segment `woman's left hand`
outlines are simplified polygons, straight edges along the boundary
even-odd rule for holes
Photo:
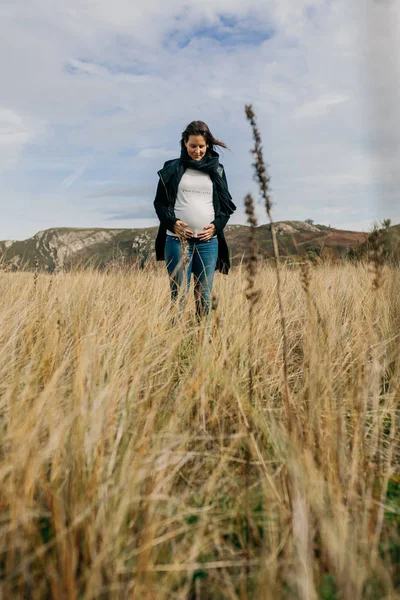
[[[207,224],[199,234],[198,232],[198,238],[202,241],[206,241],[212,238],[216,233],[216,228],[214,224]]]

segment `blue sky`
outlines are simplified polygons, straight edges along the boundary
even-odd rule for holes
[[[157,224],[152,205],[157,182],[157,171],[165,161],[178,155],[181,132],[192,119],[206,120],[215,136],[225,141],[231,149],[220,154],[238,210],[230,222],[244,224],[243,198],[249,191],[258,196],[251,169],[251,132],[244,113],[244,105],[252,102],[262,136],[265,157],[270,169],[275,220],[312,218],[318,223],[356,230],[369,230],[374,220],[388,217],[400,223],[399,183],[400,69],[397,48],[400,3],[369,0],[237,0],[203,0],[198,4],[184,1],[73,0],[56,4],[48,0],[4,0],[0,6],[0,67],[2,74],[2,93],[0,99],[0,160],[1,202],[0,239],[24,239],[48,227],[143,227]],[[257,207],[260,223],[267,221],[261,204]]]

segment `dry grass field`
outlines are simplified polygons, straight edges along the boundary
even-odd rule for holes
[[[103,599],[358,600],[400,598],[399,524],[400,520],[399,432],[400,368],[400,272],[388,269],[376,287],[367,265],[317,266],[306,272],[287,267],[282,269],[282,300],[287,331],[286,382],[284,372],[282,332],[274,269],[264,266],[257,275],[255,285],[261,292],[250,327],[245,269],[235,268],[228,277],[216,276],[214,309],[210,321],[199,326],[194,321],[192,297],[179,323],[171,324],[167,275],[163,268],[102,273],[93,271],[60,274],[2,273],[0,282],[0,599],[78,600]]]

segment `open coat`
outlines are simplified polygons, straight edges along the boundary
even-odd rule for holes
[[[164,167],[158,172],[159,178],[154,205],[160,224],[155,243],[156,259],[160,261],[165,259],[164,252],[167,230],[173,231],[175,223],[178,220],[175,215],[174,209],[177,191],[171,189],[171,178],[179,159],[174,159],[165,162]],[[212,222],[215,226],[218,240],[218,256],[216,269],[225,274],[229,272],[230,264],[229,251],[223,231],[231,215],[224,214],[221,208],[215,183],[213,183],[213,201],[215,217]],[[218,169],[221,176],[227,185],[225,172],[222,164],[219,164]]]

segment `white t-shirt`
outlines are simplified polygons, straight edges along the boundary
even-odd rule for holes
[[[206,173],[191,168],[187,168],[181,179],[178,188],[177,196],[174,209],[177,219],[184,221],[193,232],[196,238],[199,232],[207,225],[211,223],[215,217],[213,202],[213,185],[210,176]],[[171,231],[167,230],[167,235],[176,235]]]

